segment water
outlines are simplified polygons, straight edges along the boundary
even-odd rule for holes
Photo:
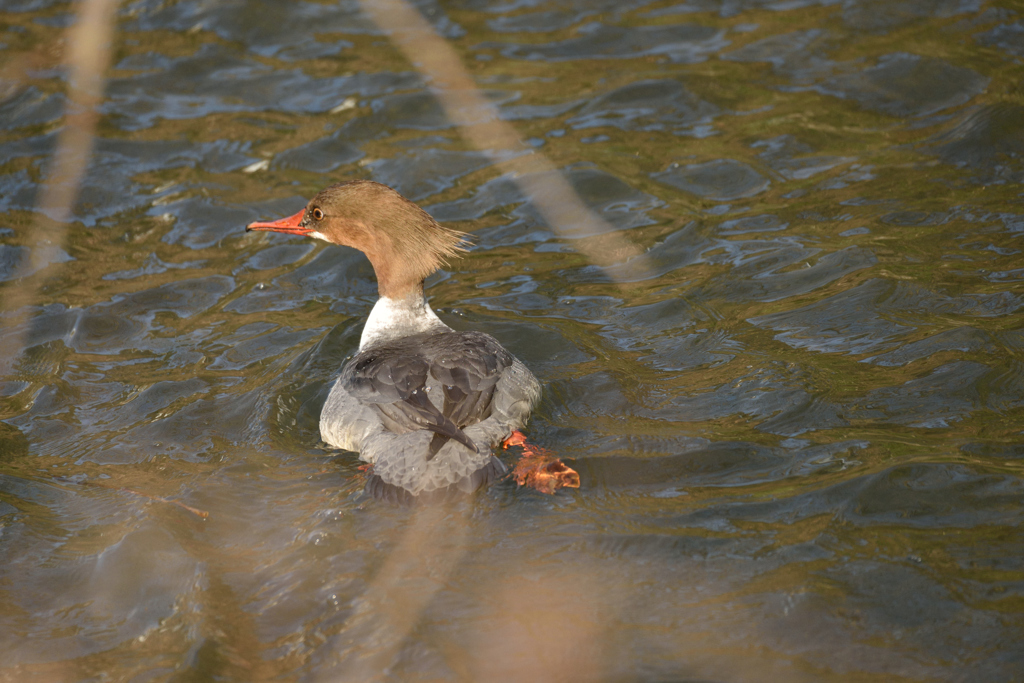
[[[1024,678],[1024,268],[1023,12],[1010,0],[746,0],[417,3],[504,117],[560,169],[583,199],[647,258],[594,267],[583,254],[601,250],[608,235],[556,234],[492,159],[466,146],[421,77],[353,3],[140,0],[123,4],[95,150],[63,245],[31,243],[29,230],[62,117],[64,84],[57,45],[77,6],[50,0],[5,0],[0,30],[7,98],[0,105],[0,277],[6,301],[31,250],[43,250],[43,287],[22,330],[29,348],[5,367],[0,435],[0,680],[79,681],[223,680],[1014,681]],[[476,248],[427,283],[432,304],[452,327],[491,332],[535,371],[546,391],[527,433],[580,471],[582,488],[549,497],[503,482],[452,506],[409,510],[366,499],[357,457],[324,447],[316,423],[332,377],[353,349],[376,292],[369,263],[354,251],[281,235],[243,233],[246,222],[291,214],[326,183],[367,177],[391,184],[452,226],[475,233]]]

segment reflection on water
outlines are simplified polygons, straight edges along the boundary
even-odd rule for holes
[[[1010,1],[658,0],[506,3],[487,0],[415,3],[519,134],[556,164],[585,203],[646,256],[597,268],[580,254],[600,254],[608,237],[585,223],[555,232],[513,175],[495,168],[495,156],[468,148],[423,79],[354,3],[146,0],[124,3],[95,149],[63,245],[33,243],[28,235],[66,103],[58,42],[76,7],[56,0],[9,0],[0,27],[0,283],[9,292],[33,252],[45,285],[27,323],[1,333],[26,336],[26,352],[3,363],[0,439],[0,679],[7,680],[679,680],[1019,680],[1024,670],[1024,288],[1024,104],[1020,88],[1024,35],[1020,8]],[[249,221],[294,213],[322,185],[351,177],[391,183],[451,226],[475,233],[475,248],[428,283],[429,297],[449,325],[496,334],[546,385],[529,437],[573,463],[583,487],[548,497],[504,483],[446,507],[405,510],[367,500],[356,456],[324,447],[316,423],[333,375],[353,350],[376,291],[369,264],[354,251],[243,229]]]

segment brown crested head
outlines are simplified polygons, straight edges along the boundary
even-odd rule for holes
[[[388,186],[368,180],[359,180],[333,185],[321,191],[297,214],[277,221],[251,223],[246,230],[264,230],[319,237],[333,243],[355,248],[365,253],[376,271],[380,296],[402,298],[421,287],[423,280],[442,266],[447,258],[464,251],[467,238],[465,234],[442,226],[423,210]]]

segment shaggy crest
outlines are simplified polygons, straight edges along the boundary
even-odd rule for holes
[[[400,298],[421,286],[424,279],[444,265],[447,259],[465,251],[468,237],[465,233],[443,227],[421,208],[391,188],[372,181],[358,180],[330,186],[319,193],[308,203],[301,224],[326,240],[359,249],[367,255],[377,275],[380,296]]]

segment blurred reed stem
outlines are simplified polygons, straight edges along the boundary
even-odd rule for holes
[[[64,62],[67,70],[67,99],[64,124],[58,136],[55,152],[47,168],[48,177],[41,193],[36,216],[25,238],[25,243],[30,246],[29,256],[19,263],[13,275],[14,282],[4,290],[3,310],[8,313],[0,324],[4,333],[0,339],[0,357],[8,368],[22,351],[29,331],[26,322],[46,278],[45,269],[54,250],[62,247],[75,200],[90,158],[106,80],[105,73],[110,63],[118,0],[83,0],[79,3],[77,20],[68,30]]]
[[[548,225],[559,235],[567,237],[577,234],[600,236],[597,240],[575,240],[572,246],[590,262],[602,266],[623,262],[642,255],[642,249],[627,240],[582,201],[572,186],[545,155],[524,142],[511,124],[501,120],[499,111],[479,90],[454,49],[407,0],[359,0],[363,11],[387,34],[394,45],[412,65],[426,77],[450,121],[457,126],[462,137],[472,146],[488,154],[494,164],[504,173],[511,173],[519,188],[538,210]],[[631,274],[636,277],[644,268],[644,263],[633,263]],[[510,159],[509,151],[517,155]]]

